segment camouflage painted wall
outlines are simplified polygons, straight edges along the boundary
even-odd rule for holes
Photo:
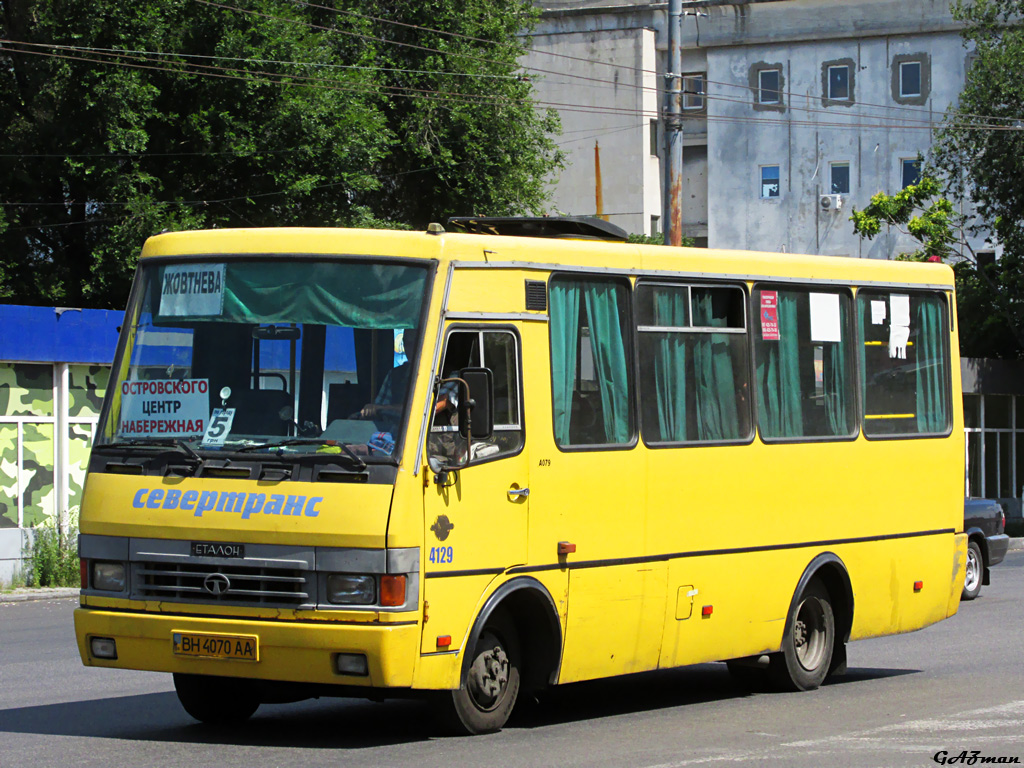
[[[55,514],[54,442],[56,425],[53,390],[58,367],[52,364],[22,363],[0,363],[0,527],[18,527],[18,491],[20,486],[23,506],[22,526],[29,527]],[[62,400],[67,403],[68,432],[66,436],[69,461],[67,469],[68,509],[78,505],[84,479],[89,447],[109,374],[109,366],[70,365],[69,370],[69,390]],[[18,440],[20,430],[22,446],[22,465],[18,467]]]
[[[95,431],[95,423],[99,415],[110,372],[109,366],[69,365],[68,417],[73,421],[68,427],[68,510],[76,510],[80,503],[86,472],[90,448]],[[73,423],[76,419],[87,420],[91,423]]]

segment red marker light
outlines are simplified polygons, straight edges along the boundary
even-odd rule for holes
[[[80,560],[80,581],[81,589],[84,590],[88,589],[88,561],[84,558]]]
[[[450,647],[451,643],[451,635],[446,635],[444,636],[438,636],[436,642],[437,648],[446,648]]]
[[[711,616],[713,612],[713,605],[706,605],[702,607],[702,616],[707,617]]]
[[[565,541],[563,541],[558,543],[557,549],[558,555],[565,555],[577,552],[576,551],[576,544]]]
[[[915,581],[914,584],[914,591],[917,592],[921,591],[923,588],[923,581]]]

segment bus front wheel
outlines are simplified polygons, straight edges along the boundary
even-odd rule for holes
[[[253,685],[250,681],[242,679],[174,673],[173,677],[175,690],[181,704],[187,713],[197,720],[206,724],[220,726],[238,725],[249,719],[258,709],[260,702]]]
[[[821,684],[829,672],[835,641],[835,621],[828,590],[819,578],[814,578],[806,585],[788,621],[781,651],[771,655],[770,664],[771,671],[777,685],[784,690],[803,691],[813,690]]]
[[[463,686],[445,695],[450,697],[445,706],[448,723],[455,732],[466,734],[484,734],[500,730],[508,720],[516,701],[520,687],[521,660],[518,639],[515,629],[502,615],[492,618],[481,633],[472,652],[471,663]]]

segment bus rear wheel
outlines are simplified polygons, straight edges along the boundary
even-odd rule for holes
[[[491,618],[481,633],[472,652],[472,660],[463,687],[448,694],[449,699],[444,702],[448,724],[457,733],[474,735],[495,732],[503,727],[511,714],[519,693],[521,664],[518,638],[514,628],[503,616]]]
[[[241,724],[250,718],[257,710],[261,702],[251,681],[240,679],[175,673],[173,677],[176,694],[185,711],[194,718],[206,724],[220,726],[229,726]]]
[[[777,685],[783,690],[804,691],[816,689],[824,680],[830,669],[835,639],[835,621],[828,590],[819,578],[814,578],[806,585],[788,621],[781,651],[771,655],[770,664],[771,673]]]

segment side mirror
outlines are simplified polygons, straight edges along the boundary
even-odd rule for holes
[[[493,372],[487,368],[464,368],[459,373],[459,377],[464,381],[468,391],[460,400],[458,408],[459,416],[459,431],[462,436],[477,439],[489,439],[493,433]]]

